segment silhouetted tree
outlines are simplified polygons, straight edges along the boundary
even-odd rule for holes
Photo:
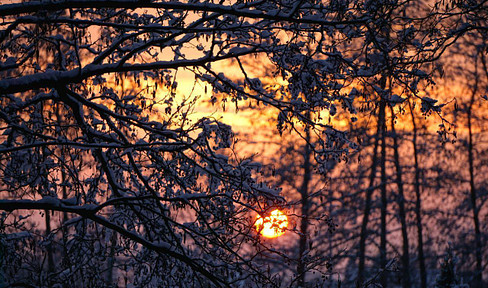
[[[300,203],[302,208],[299,248],[298,285],[306,285],[305,273],[313,267],[303,262],[309,232],[311,160],[324,175],[330,162],[339,160],[358,147],[345,132],[322,120],[321,115],[356,114],[357,99],[369,101],[378,123],[373,165],[369,190],[373,187],[376,165],[380,171],[380,270],[389,268],[387,238],[388,231],[387,106],[405,102],[405,93],[395,94],[396,89],[416,90],[431,83],[437,67],[431,64],[468,31],[483,33],[484,27],[472,19],[485,14],[485,4],[472,1],[437,1],[432,8],[404,13],[410,1],[287,1],[211,1],[65,0],[60,1],[29,1],[0,5],[0,98],[0,175],[1,244],[3,252],[1,279],[7,285],[84,286],[88,287],[117,285],[154,286],[280,286],[283,279],[271,272],[270,264],[259,260],[272,255],[282,260],[297,260],[268,246],[254,231],[254,216],[287,205],[278,187],[270,186],[261,164],[235,152],[235,135],[231,126],[208,115],[193,113],[201,104],[193,92],[207,96],[211,88],[210,102],[229,100],[237,109],[244,105],[266,105],[274,114],[278,133],[300,132],[297,124],[305,128],[304,169]],[[270,65],[272,75],[283,85],[265,85],[244,62],[254,57]],[[191,75],[194,90],[188,95],[178,95],[180,70]],[[426,112],[440,113],[440,106],[433,99],[416,96]],[[361,244],[358,286],[362,284],[366,247]],[[384,288],[388,282],[386,273],[380,273],[379,279]],[[361,242],[368,237],[366,216]],[[326,262],[321,255],[315,255],[319,266]],[[222,69],[222,63],[231,63],[234,69]],[[40,211],[42,226],[35,211]]]

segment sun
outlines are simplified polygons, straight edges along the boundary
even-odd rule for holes
[[[263,236],[267,238],[275,238],[280,236],[284,234],[288,225],[288,217],[282,212],[278,209],[272,211],[269,215],[263,218],[261,215],[257,215],[257,218],[255,224],[256,230]]]

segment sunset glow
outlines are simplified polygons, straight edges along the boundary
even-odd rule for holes
[[[488,73],[488,1],[423,0],[417,1],[257,0],[111,0],[0,0],[0,175],[0,286],[70,287],[312,287],[438,287],[488,287]]]
[[[263,218],[261,215],[258,215],[255,224],[256,230],[263,236],[267,238],[275,238],[280,236],[284,234],[288,225],[288,219],[286,215],[280,210],[276,209],[270,213],[270,215]]]

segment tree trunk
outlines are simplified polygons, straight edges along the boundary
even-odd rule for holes
[[[477,205],[477,194],[475,185],[474,180],[474,160],[473,151],[474,149],[472,127],[472,106],[474,102],[477,89],[477,82],[476,84],[467,110],[468,130],[468,152],[470,192],[470,198],[473,214],[473,219],[475,231],[475,246],[476,267],[474,283],[474,287],[482,287],[482,248],[480,227],[479,218],[479,213]]]
[[[381,205],[380,236],[380,265],[381,269],[385,269],[387,264],[387,232],[386,228],[387,206],[387,190],[386,183],[387,179],[386,174],[386,118],[385,114],[386,104],[384,99],[381,99],[380,103],[380,107],[379,116],[381,120],[381,155],[380,159],[381,181],[380,185],[381,197]],[[386,270],[380,276],[380,283],[383,288],[387,288]]]
[[[399,207],[399,214],[401,226],[403,245],[403,253],[401,258],[402,266],[402,286],[405,288],[409,288],[411,284],[410,283],[410,277],[409,264],[410,260],[409,251],[409,246],[407,226],[406,220],[405,201],[402,176],[402,171],[400,163],[400,158],[398,150],[399,148],[398,143],[398,139],[395,128],[395,120],[393,108],[390,105],[391,115],[392,115],[391,122],[391,130],[393,141],[394,162],[396,169],[396,180],[398,192],[397,202]]]
[[[113,269],[115,262],[115,250],[117,242],[117,235],[115,231],[107,230],[107,233],[111,233],[110,242],[110,246],[109,253],[107,261],[107,265],[106,269],[107,269],[106,273],[106,277],[105,281],[108,288],[113,286]]]
[[[364,210],[362,222],[360,235],[359,252],[358,259],[359,257],[358,273],[358,277],[356,282],[356,286],[360,288],[364,281],[365,259],[365,255],[366,239],[368,235],[367,230],[367,226],[369,221],[369,217],[371,208],[371,201],[372,195],[374,191],[374,181],[376,177],[378,147],[380,135],[380,127],[381,125],[380,120],[378,117],[377,125],[377,129],[374,146],[372,158],[371,171],[369,179],[369,185],[366,191],[365,207]]]
[[[66,267],[70,267],[72,266],[69,259],[68,250],[68,228],[63,224],[69,220],[67,212],[62,212],[63,217],[62,218],[62,231],[63,253],[63,265]],[[61,180],[63,184],[61,189],[62,191],[62,199],[68,199],[68,193],[66,185],[65,185],[67,180],[66,177],[66,173],[64,168],[60,167],[61,176]],[[63,123],[62,124],[61,109],[61,105],[57,104],[55,110],[56,114],[56,118],[59,126],[62,127]],[[61,145],[57,146],[60,150],[59,160],[61,163],[64,161],[67,154],[64,150],[64,147]]]
[[[413,137],[412,141],[414,153],[414,163],[415,175],[414,186],[416,197],[415,209],[416,219],[418,250],[419,267],[420,273],[421,288],[427,288],[427,277],[425,263],[425,259],[423,247],[423,234],[422,217],[420,181],[420,172],[417,142],[417,128],[415,120],[415,117],[411,103],[409,102],[411,117],[412,117],[413,133]]]
[[[52,245],[49,241],[46,247],[48,262],[48,272],[50,273],[54,272],[54,262]],[[46,238],[49,238],[51,233],[51,224],[50,226],[51,218],[51,214],[50,216],[51,211],[47,210],[45,210],[45,220],[46,230],[45,232]]]
[[[311,168],[310,157],[311,153],[310,148],[310,130],[306,128],[306,141],[304,149],[304,163],[303,167],[304,171],[303,180],[302,184],[300,188],[301,200],[302,203],[301,208],[300,238],[299,243],[299,255],[297,268],[298,278],[299,276],[298,283],[299,287],[304,287],[305,285],[306,262],[302,259],[304,255],[307,250],[307,237],[309,209],[309,201],[308,197],[309,183],[311,179]]]

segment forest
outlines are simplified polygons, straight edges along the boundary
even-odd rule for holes
[[[484,288],[488,283],[488,0],[16,0],[0,0],[0,287],[359,287]]]

